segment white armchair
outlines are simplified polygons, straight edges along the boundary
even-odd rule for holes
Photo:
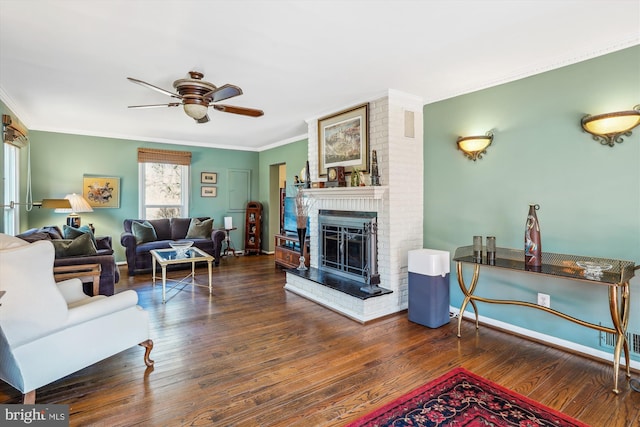
[[[144,361],[147,366],[152,366],[153,362],[149,356],[154,344],[149,338],[148,313],[137,305],[138,296],[135,291],[129,290],[107,297],[102,295],[91,297],[83,294],[81,280],[73,279],[56,283],[53,276],[54,248],[50,241],[28,243],[20,239],[0,233],[0,290],[7,291],[0,301],[0,379],[19,390],[23,395],[23,403],[35,403],[36,389],[133,346],[137,344],[145,347]]]

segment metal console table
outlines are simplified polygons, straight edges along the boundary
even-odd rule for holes
[[[475,301],[489,303],[525,306],[541,310],[586,327],[615,335],[615,343],[613,360],[614,374],[614,393],[619,394],[618,383],[621,351],[624,350],[627,377],[631,378],[629,347],[626,334],[629,318],[630,290],[629,281],[634,275],[634,262],[619,260],[550,253],[542,252],[542,267],[534,269],[525,266],[523,250],[497,248],[495,263],[487,264],[485,258],[481,264],[474,261],[472,245],[457,248],[453,259],[457,264],[458,283],[464,295],[458,319],[458,337],[461,337],[461,323],[464,310],[470,302],[475,314],[476,329],[479,328],[477,307]],[[519,272],[549,276],[578,281],[592,285],[607,287],[610,313],[614,327],[607,327],[582,320],[550,308],[526,301],[490,299],[474,295],[481,268],[499,268]],[[586,261],[610,264],[612,268],[599,275],[585,275],[585,271],[575,263],[578,261]],[[464,282],[462,264],[474,264],[473,274],[468,287]]]

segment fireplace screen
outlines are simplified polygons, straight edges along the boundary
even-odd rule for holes
[[[361,280],[369,275],[372,267],[369,258],[369,249],[370,239],[375,239],[375,234],[370,232],[371,225],[375,220],[375,213],[361,212],[349,212],[321,211],[319,216],[320,257],[320,269],[345,276],[357,280]]]

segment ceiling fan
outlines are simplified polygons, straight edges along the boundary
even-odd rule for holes
[[[208,107],[212,107],[216,110],[224,112],[255,117],[261,116],[265,113],[261,110],[229,105],[216,104],[217,102],[237,96],[243,93],[240,87],[234,85],[228,84],[218,87],[213,84],[203,80],[204,75],[196,71],[189,71],[190,77],[174,81],[173,86],[178,93],[172,92],[134,78],[128,77],[127,79],[132,82],[143,86],[180,100],[180,102],[171,102],[167,104],[139,105],[127,107],[139,109],[143,108],[176,107],[182,105],[186,114],[198,123],[205,123],[209,121],[208,112]]]

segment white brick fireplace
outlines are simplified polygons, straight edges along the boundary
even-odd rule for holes
[[[377,151],[381,186],[306,189],[304,193],[313,199],[310,215],[310,262],[312,269],[319,266],[318,211],[322,209],[348,211],[377,212],[378,220],[378,272],[380,276],[380,287],[392,290],[390,294],[364,299],[360,299],[287,272],[286,289],[316,302],[360,322],[365,322],[406,309],[408,304],[407,291],[408,287],[407,256],[409,250],[423,248],[423,126],[422,113],[423,103],[421,98],[389,89],[385,96],[369,101],[369,149]],[[325,180],[318,177],[318,161],[317,118],[308,120],[308,151],[309,167],[312,181]]]

